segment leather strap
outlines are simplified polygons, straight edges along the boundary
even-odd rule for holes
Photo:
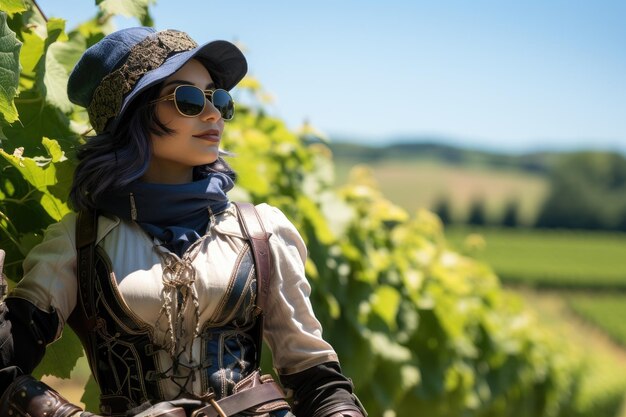
[[[222,415],[231,416],[255,406],[267,402],[277,400],[284,400],[283,392],[276,382],[269,381],[230,395],[196,410],[192,413],[191,417],[219,417]]]
[[[92,305],[94,284],[95,244],[97,236],[97,224],[98,214],[96,210],[90,209],[80,210],[77,217],[76,228],[77,266],[77,272],[80,289],[79,293],[81,300],[80,304],[84,312],[85,322],[88,331],[92,331],[96,326],[96,318],[95,306]]]
[[[42,382],[37,380],[30,375],[23,375],[16,378],[16,380],[8,387],[0,400],[0,415],[8,417],[12,416],[17,417],[67,417],[72,416],[82,411],[82,409],[70,403],[57,392]]]
[[[261,219],[255,207],[252,203],[242,202],[233,202],[238,211],[240,222],[243,228],[244,233],[248,239],[253,253],[257,275],[257,306],[263,311],[265,310],[266,302],[269,293],[269,289],[271,268],[271,259],[269,245],[269,240],[270,234],[266,232]]]

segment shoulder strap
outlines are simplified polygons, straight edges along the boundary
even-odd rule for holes
[[[97,236],[97,225],[98,213],[92,209],[80,210],[77,217],[76,229],[77,267],[77,274],[79,287],[77,304],[82,306],[86,320],[87,330],[91,331],[96,325],[96,315],[91,301],[94,284],[95,244]]]
[[[257,306],[264,312],[269,291],[271,267],[271,258],[269,246],[269,240],[270,234],[266,232],[258,212],[252,203],[242,202],[233,202],[238,212],[240,221],[246,238],[249,240],[254,259],[257,276]]]

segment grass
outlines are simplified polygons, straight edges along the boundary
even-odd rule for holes
[[[586,295],[573,295],[568,298],[568,305],[579,315],[592,324],[602,329],[615,341],[626,348],[626,295],[618,294],[603,294],[594,296]]]
[[[531,224],[537,216],[538,209],[548,190],[548,184],[544,176],[511,169],[497,169],[471,165],[455,165],[426,160],[413,161],[397,160],[384,160],[380,162],[367,164],[375,178],[387,198],[412,213],[419,208],[433,208],[436,202],[443,196],[450,201],[453,219],[466,219],[469,205],[476,199],[483,199],[486,204],[487,216],[495,221],[500,219],[504,206],[512,199],[520,204],[520,223]],[[337,185],[343,185],[348,181],[350,169],[359,162],[353,160],[342,159],[335,161]]]
[[[485,245],[483,251],[476,251],[472,254],[482,260],[487,261],[504,282],[525,284],[534,286],[591,289],[626,289],[626,233],[599,233],[558,230],[548,230],[448,227],[445,234],[454,247],[463,252],[471,251],[466,242],[476,239],[473,233],[477,233],[484,238]]]

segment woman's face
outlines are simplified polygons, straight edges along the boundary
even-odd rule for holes
[[[161,135],[150,134],[152,145],[152,156],[149,168],[143,178],[145,182],[162,183],[182,183],[191,182],[193,178],[193,167],[214,162],[218,157],[221,138],[224,127],[224,122],[218,110],[207,100],[203,112],[195,117],[185,117],[179,113],[173,100],[166,100],[155,103],[156,117],[167,127],[175,131],[170,134]],[[165,80],[159,98],[172,93],[177,86],[185,84],[196,86],[204,90],[216,88],[208,71],[199,61],[192,59],[179,70]]]

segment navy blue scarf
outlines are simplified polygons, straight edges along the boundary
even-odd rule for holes
[[[205,233],[209,219],[208,208],[215,214],[224,210],[228,205],[228,198],[226,192],[233,188],[234,184],[230,177],[221,173],[210,173],[205,178],[185,184],[155,184],[136,181],[122,188],[103,194],[96,202],[96,207],[100,210],[114,215],[126,220],[134,220],[151,236],[155,237],[163,243],[165,247],[181,256],[188,247]],[[136,216],[132,214],[131,200],[134,200]]]

